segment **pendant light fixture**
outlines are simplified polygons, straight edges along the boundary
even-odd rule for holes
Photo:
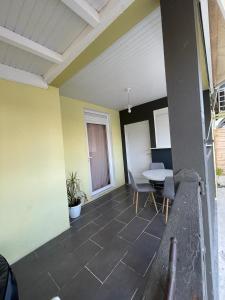
[[[130,102],[130,96],[131,88],[126,88],[125,91],[127,92],[128,104],[127,108],[128,106],[128,113],[131,113],[132,106]]]

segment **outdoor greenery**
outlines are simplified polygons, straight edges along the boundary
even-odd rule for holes
[[[223,175],[223,169],[221,168],[216,168],[216,174],[218,177]]]
[[[219,187],[223,187],[223,186],[220,181],[220,176],[224,175],[223,170],[222,168],[216,168],[217,182],[217,186]]]
[[[69,207],[71,207],[76,206],[80,204],[82,200],[87,201],[87,197],[85,193],[80,189],[80,180],[77,175],[77,172],[73,173],[73,171],[69,176],[66,181],[67,191],[68,203]]]

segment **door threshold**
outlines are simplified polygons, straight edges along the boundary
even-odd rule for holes
[[[109,185],[108,185],[93,192],[92,193],[92,199],[95,199],[99,197],[102,193],[107,191],[113,188],[113,185],[111,184]]]

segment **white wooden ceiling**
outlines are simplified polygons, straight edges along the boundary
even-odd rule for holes
[[[69,47],[71,43],[88,24],[75,14],[59,0],[1,0],[0,19],[0,25],[40,44],[61,54]]]
[[[98,1],[94,0],[87,0],[88,3],[92,6],[99,12],[100,12],[102,8],[106,6],[108,2],[108,0],[96,0]]]
[[[25,78],[21,77],[21,70],[28,77],[33,78],[33,85],[45,87],[59,75],[83,50],[133,2],[133,0],[0,0],[0,78],[10,79],[26,83]]]
[[[127,95],[125,91],[125,87],[131,87],[131,105],[136,105],[163,97],[167,95],[166,84],[163,47],[161,17],[160,9],[157,9],[133,28],[91,63],[64,84],[60,89],[60,93],[65,96],[71,97],[75,99],[81,99],[111,108],[120,110],[127,107]]]

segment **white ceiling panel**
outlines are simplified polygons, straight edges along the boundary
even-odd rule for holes
[[[0,63],[3,64],[19,69],[39,75],[43,75],[52,65],[52,63],[48,62],[45,60],[27,52],[14,47],[9,45],[2,42],[0,42]]]
[[[123,109],[127,107],[127,95],[125,91],[125,87],[131,87],[131,105],[136,105],[163,97],[167,95],[166,86],[164,59],[160,10],[158,9],[151,14],[133,28],[97,58],[64,84],[60,89],[60,93],[65,96],[71,97],[75,99],[81,99],[119,110]]]
[[[0,0],[0,25],[9,29],[46,47],[57,52],[62,54],[80,34],[87,26],[87,23],[74,13],[59,0]]]
[[[87,0],[87,2],[99,12],[109,3],[109,0]]]
[[[4,70],[8,74],[8,78],[16,78],[16,76],[24,75],[24,81],[28,78],[30,73],[33,79],[33,84],[37,83],[38,87],[42,82],[44,87],[51,82],[87,47],[122,13],[123,13],[134,0],[34,0],[0,0],[0,55],[1,77],[4,77]]]

